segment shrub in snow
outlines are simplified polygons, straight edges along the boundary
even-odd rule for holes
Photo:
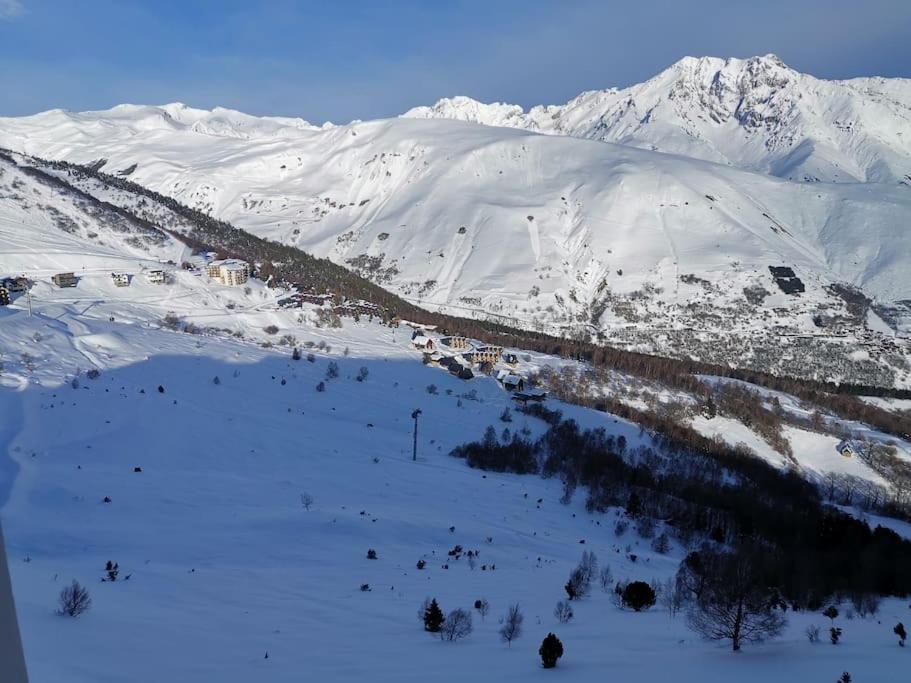
[[[316,392],[324,392],[325,390],[325,384],[322,380],[317,384],[316,388]]]
[[[570,600],[578,599],[583,597],[589,593],[592,581],[597,573],[597,559],[594,553],[585,551],[579,564],[571,573],[569,579],[564,588]]]
[[[652,587],[647,583],[643,581],[633,581],[626,585],[622,593],[622,601],[624,606],[631,608],[637,612],[647,609],[655,604],[656,600],[656,594]]]
[[[292,359],[298,362],[301,358],[301,353],[299,348],[295,346],[292,352]]]
[[[363,382],[367,378],[369,374],[369,370],[366,366],[362,366],[359,370],[358,374],[355,379],[359,382]]]
[[[637,520],[636,529],[638,535],[644,539],[650,539],[654,537],[655,533],[655,522],[649,517],[642,517]]]
[[[852,679],[851,675],[847,672],[843,672],[843,673],[839,678],[836,683],[851,683]]]
[[[76,617],[86,612],[91,606],[92,602],[88,590],[77,581],[73,580],[70,586],[65,587],[60,593],[58,599],[58,608],[57,613],[62,616]]]
[[[500,416],[500,420],[507,423],[512,421],[512,417],[510,409],[506,406]]]
[[[435,384],[431,384],[426,387],[427,394],[435,395],[438,394],[438,389],[436,385]]]
[[[841,627],[830,627],[830,640],[833,645],[837,645],[838,644],[843,633]]]
[[[822,613],[822,615],[830,619],[830,620],[834,626],[834,620],[838,617],[839,613],[838,609],[833,605],[831,605],[825,609]]]
[[[907,638],[907,633],[903,623],[900,622],[894,627],[893,632],[899,637],[899,645],[904,648]]]
[[[419,615],[423,622],[425,631],[433,633],[440,632],[444,619],[444,615],[435,598],[431,599],[427,598],[422,605]]]
[[[368,549],[367,554],[367,559],[374,560],[378,559],[376,551],[373,549]]]
[[[518,603],[510,606],[506,615],[502,620],[502,625],[499,631],[500,638],[510,646],[512,641],[520,637],[522,632],[522,625],[524,620],[524,616],[521,611]]]
[[[339,377],[339,369],[338,364],[334,361],[330,361],[327,367],[326,376],[327,379],[331,379]]]
[[[599,580],[601,587],[604,592],[610,592],[613,587],[613,581],[612,572],[609,565],[607,565],[601,569],[599,576]]]
[[[101,374],[99,370],[94,368],[89,370],[86,374],[86,376],[90,379],[94,380],[98,378]]]
[[[279,329],[276,325],[270,325],[266,327],[265,326],[264,330],[267,334],[274,335],[278,333]]]
[[[875,616],[878,611],[880,602],[879,597],[871,593],[859,593],[852,596],[852,604],[858,616],[865,618],[869,616]]]
[[[469,611],[458,608],[450,612],[446,617],[443,623],[440,631],[441,639],[449,641],[455,641],[468,636],[473,631],[472,617]]]
[[[106,578],[102,578],[102,582],[108,581],[112,582],[116,581],[119,574],[119,564],[113,562],[109,560],[106,564],[105,569],[106,574]]]
[[[619,519],[616,523],[614,527],[614,533],[617,538],[621,537],[625,534],[627,530],[629,525],[627,521],[623,519]]]
[[[489,602],[485,599],[477,599],[474,604],[474,608],[478,611],[481,616],[483,621],[489,611]]]
[[[371,590],[369,584],[367,583],[363,583],[365,584],[361,584],[360,589],[363,592],[368,592]]]
[[[216,376],[213,379],[213,384],[218,385],[222,384],[221,383],[220,377]]]
[[[819,643],[820,629],[817,625],[811,625],[806,628],[805,632],[810,643]]]
[[[554,615],[560,623],[566,624],[572,619],[574,615],[572,607],[568,601],[560,600],[557,604],[554,610]]]
[[[544,639],[539,649],[539,654],[542,660],[542,664],[544,668],[553,668],[557,665],[557,660],[563,656],[564,652],[562,644],[555,634],[549,633]]]
[[[74,377],[71,382],[70,384],[73,389],[78,389],[80,385],[79,382],[78,378]]]
[[[313,363],[315,362],[315,355],[312,353],[308,353],[306,358],[308,362]]]
[[[164,387],[161,385],[159,385],[157,389],[159,393],[163,394],[165,391]]]
[[[419,570],[423,570],[426,566],[426,561],[422,559],[419,559],[416,564],[416,568]]]
[[[306,509],[304,510],[309,510],[312,505],[314,501],[313,497],[308,493],[301,493],[301,500],[302,506]]]
[[[651,546],[654,551],[662,555],[668,553],[670,549],[670,542],[667,534],[663,532],[652,540]]]

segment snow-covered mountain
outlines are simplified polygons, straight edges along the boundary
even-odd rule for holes
[[[908,331],[911,294],[911,188],[897,183],[801,183],[694,158],[597,140],[447,120],[391,119],[317,128],[297,119],[261,119],[226,110],[207,112],[175,104],[158,107],[125,105],[107,111],[76,113],[56,110],[30,117],[0,119],[0,146],[41,157],[80,163],[135,182],[259,235],[336,261],[422,306],[462,315],[492,317],[510,324],[567,335],[586,335],[635,349],[805,373],[807,354],[839,361],[822,377],[860,380],[853,358],[901,358],[907,349],[880,346],[881,334]],[[712,95],[743,114],[724,124],[745,132],[746,108],[722,94],[734,73],[753,74],[764,82],[787,80],[789,71],[773,59],[726,63],[725,78],[708,78],[710,60],[685,60],[664,75],[688,68],[693,78],[716,82]],[[854,93],[859,111],[888,109],[900,112],[901,81],[869,81],[896,96],[887,102],[877,94],[862,97],[860,83],[830,84],[819,80],[819,87]],[[856,147],[892,168],[899,162],[858,135]],[[811,346],[780,353],[781,336]],[[662,106],[676,107],[690,96],[668,96]],[[780,89],[767,88],[767,100],[779,102]],[[901,127],[896,123],[894,153],[900,153]],[[500,124],[510,118],[509,108],[501,109]],[[700,126],[719,125],[693,116]]]
[[[584,92],[564,105],[536,106],[526,112],[519,106],[499,103],[484,104],[463,96],[441,100],[431,107],[416,107],[403,115],[412,118],[445,118],[619,143],[703,159],[800,181],[911,183],[911,81],[904,79],[862,78],[839,81],[824,80],[793,70],[772,54],[748,59],[684,58],[648,81],[625,88]]]

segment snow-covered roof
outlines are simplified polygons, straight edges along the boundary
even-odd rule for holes
[[[211,262],[210,266],[215,266],[229,270],[246,270],[249,266],[247,262],[237,259],[226,259],[222,260]]]

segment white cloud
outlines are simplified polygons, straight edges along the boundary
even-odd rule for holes
[[[24,7],[20,0],[0,0],[0,21],[13,19],[24,13]]]

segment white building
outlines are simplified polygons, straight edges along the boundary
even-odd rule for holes
[[[164,284],[166,281],[165,273],[164,270],[149,270],[146,274],[147,278],[150,283],[157,284]]]
[[[128,287],[130,284],[130,275],[126,273],[112,273],[111,276],[114,284],[118,287]]]
[[[206,272],[207,276],[227,286],[237,286],[243,284],[248,280],[250,273],[249,263],[238,259],[226,259],[210,262],[206,267]]]

